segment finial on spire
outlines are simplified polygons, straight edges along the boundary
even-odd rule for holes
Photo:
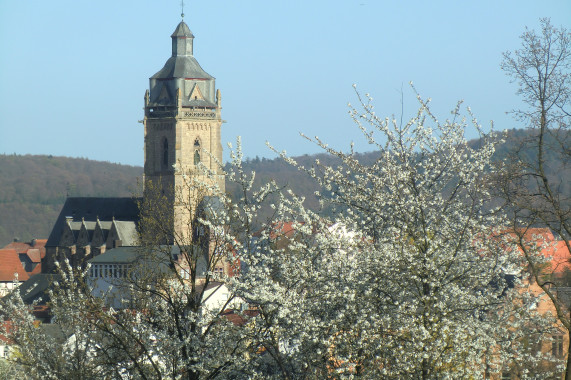
[[[184,19],[184,0],[181,0],[181,18]]]

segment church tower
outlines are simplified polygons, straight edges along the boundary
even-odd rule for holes
[[[184,237],[192,236],[189,228],[200,199],[195,199],[191,205],[188,204],[188,176],[196,176],[205,181],[216,182],[220,191],[224,191],[225,180],[220,167],[222,160],[221,131],[221,100],[220,91],[215,89],[215,78],[204,71],[193,55],[193,44],[194,36],[185,22],[181,20],[172,35],[172,55],[166,62],[163,68],[150,78],[150,88],[145,94],[145,116],[143,121],[145,134],[144,150],[145,154],[144,172],[145,192],[150,188],[159,189],[169,202],[174,214],[174,233]],[[200,163],[216,175],[211,179],[203,175],[203,170],[199,169]]]

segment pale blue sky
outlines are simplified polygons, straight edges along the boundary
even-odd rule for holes
[[[438,117],[446,118],[458,99],[464,99],[483,124],[493,119],[497,130],[518,126],[505,112],[521,104],[514,87],[499,69],[502,51],[516,49],[525,26],[537,28],[539,17],[551,17],[553,25],[571,28],[571,1],[375,1],[371,0],[209,1],[186,1],[185,20],[195,36],[194,55],[206,71],[217,78],[217,87],[222,90],[223,119],[223,144],[241,134],[245,156],[275,157],[264,145],[265,140],[293,155],[316,152],[318,148],[299,137],[299,131],[311,136],[317,135],[335,147],[347,150],[351,141],[355,139],[359,151],[370,151],[347,115],[347,102],[356,103],[352,85],[373,95],[378,115],[400,114],[400,90],[403,85],[405,114],[416,111],[417,105],[407,83],[412,80],[422,96],[431,97]],[[0,0],[0,153],[63,155],[139,165],[143,162],[143,128],[137,121],[143,118],[143,98],[150,76],[159,70],[171,54],[170,35],[180,20],[180,1],[111,0]]]

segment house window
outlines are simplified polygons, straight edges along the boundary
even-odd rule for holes
[[[181,279],[188,279],[190,278],[190,274],[187,268],[181,268],[180,271],[180,275]]]
[[[561,335],[554,335],[552,338],[552,354],[556,357],[563,357],[563,336]]]

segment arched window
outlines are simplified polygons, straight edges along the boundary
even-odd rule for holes
[[[162,164],[163,168],[167,168],[168,166],[168,141],[165,137],[163,141]]]
[[[194,164],[197,165],[200,163],[200,143],[198,138],[196,138],[194,142],[195,153],[194,154]]]

